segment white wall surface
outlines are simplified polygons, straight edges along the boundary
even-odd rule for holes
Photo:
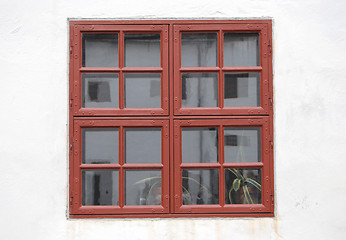
[[[346,53],[346,1],[300,0],[245,0],[241,1],[227,0],[170,0],[130,0],[122,1],[98,0],[38,0],[34,1],[0,0],[0,7],[0,77],[0,107],[1,111],[0,152],[1,167],[0,180],[0,239],[6,240],[53,239],[81,240],[108,239],[280,239],[346,239],[346,149],[345,145],[346,125]],[[154,18],[255,18],[272,17],[274,21],[275,156],[276,218],[251,219],[186,219],[68,220],[66,212],[68,187],[68,158],[67,153],[68,125],[68,18],[82,19],[121,18],[149,19]]]

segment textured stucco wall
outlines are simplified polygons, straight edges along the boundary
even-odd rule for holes
[[[94,1],[88,0],[39,0],[35,1],[1,0],[0,5],[0,66],[1,71],[0,90],[1,127],[0,136],[0,158],[1,162],[0,185],[0,239],[69,239],[73,240],[116,239],[320,239],[344,239],[346,232],[346,163],[345,159],[346,111],[346,53],[346,1],[336,0],[331,2],[320,0],[246,0],[242,1],[224,0],[177,0],[173,1],[159,0]],[[68,112],[68,18],[136,18],[239,18],[270,17],[274,18],[274,82],[275,104],[275,155],[276,217],[259,219],[191,219],[67,220],[66,215],[68,180],[67,133]]]

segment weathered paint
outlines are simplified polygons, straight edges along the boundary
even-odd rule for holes
[[[344,78],[346,57],[344,53],[346,49],[345,14],[346,2],[341,0],[332,2],[303,0],[267,1],[262,0],[228,1],[224,0],[158,1],[86,1],[76,0],[28,1],[2,0],[0,4],[0,36],[2,47],[0,55],[1,77],[0,99],[2,113],[0,138],[2,169],[0,176],[1,208],[0,239],[60,239],[83,240],[104,238],[129,239],[276,239],[343,239],[346,232],[346,203],[345,147],[346,85]],[[121,18],[145,19],[156,18],[257,18],[272,17],[274,21],[273,53],[274,57],[275,159],[276,218],[244,219],[151,219],[67,220],[68,148],[68,18],[112,19]]]

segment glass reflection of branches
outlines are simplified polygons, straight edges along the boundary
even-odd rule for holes
[[[243,169],[227,168],[225,171],[225,178],[226,204],[261,204],[261,194],[262,190],[261,181],[261,171],[258,169]],[[230,141],[228,145],[237,153],[235,154],[227,154],[231,157],[230,162],[258,162],[260,158],[260,148],[258,147],[260,143],[260,128],[225,128],[225,132],[231,133],[237,135],[228,135],[231,136],[235,136],[234,141]],[[226,152],[231,153],[225,149],[225,158],[226,158]],[[249,138],[248,133],[253,136]],[[248,138],[243,138],[245,134]],[[228,162],[227,158],[224,162]],[[249,139],[246,142],[245,139]]]
[[[182,170],[182,199],[184,205],[199,204],[219,204],[219,175],[217,169],[200,169],[196,170]]]
[[[161,177],[159,176],[154,176],[156,177],[151,177],[143,179],[134,183],[134,185],[139,185],[144,184],[144,188],[138,188],[138,198],[137,196],[138,201],[138,205],[160,205],[161,203]]]
[[[226,196],[226,204],[261,204],[261,194],[262,190],[261,181],[260,182],[261,177],[260,170],[256,169],[242,169],[228,168],[225,170]]]
[[[162,194],[161,193],[161,171],[157,170],[128,170],[125,174],[125,205],[161,205]]]

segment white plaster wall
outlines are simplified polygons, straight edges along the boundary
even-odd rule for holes
[[[1,111],[0,152],[1,167],[0,180],[0,239],[69,239],[73,240],[104,239],[244,239],[346,239],[346,163],[345,159],[346,111],[346,53],[346,2],[341,0],[328,1],[318,0],[245,0],[241,1],[227,0],[177,0],[173,1],[159,0],[94,1],[88,0],[38,0],[34,1],[0,0],[0,107]],[[161,219],[121,220],[67,220],[66,211],[68,180],[67,140],[68,72],[68,18],[243,18],[264,16],[274,18],[275,166],[276,194],[276,217],[259,219]]]

